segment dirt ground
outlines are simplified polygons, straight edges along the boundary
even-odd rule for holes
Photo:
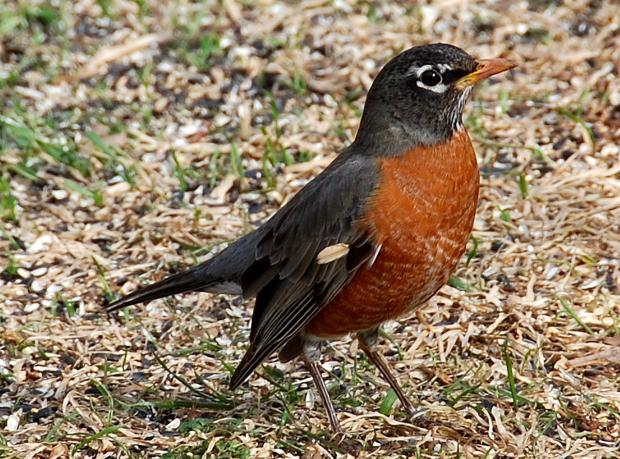
[[[8,1],[0,4],[0,324],[0,456],[26,458],[199,458],[301,457],[534,458],[619,458],[620,436],[620,11],[617,1],[575,0],[394,2],[345,0],[296,2],[232,0],[209,1],[87,0]],[[366,91],[379,69],[391,56],[413,45],[439,41],[453,43],[479,57],[510,56],[520,67],[478,87],[466,109],[465,122],[476,147],[483,176],[479,210],[468,250],[451,282],[415,316],[386,326],[381,348],[423,416],[409,419],[351,338],[326,345],[322,365],[330,373],[329,387],[348,439],[341,444],[333,437],[308,373],[299,362],[284,365],[271,358],[242,388],[231,394],[226,385],[247,344],[252,303],[217,295],[189,294],[134,307],[108,319],[101,306],[114,297],[209,257],[229,241],[254,228],[332,160],[355,135]]]

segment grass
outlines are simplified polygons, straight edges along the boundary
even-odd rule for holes
[[[456,10],[448,4],[409,8],[395,3],[335,2],[299,11],[285,2],[191,2],[176,0],[167,6],[145,1],[93,0],[85,10],[74,2],[20,1],[0,5],[0,230],[1,346],[8,351],[0,362],[0,426],[21,409],[19,427],[0,435],[0,455],[18,457],[62,451],[77,458],[111,453],[119,457],[228,457],[342,455],[348,452],[379,457],[614,457],[619,439],[618,362],[607,356],[618,346],[618,224],[616,156],[612,151],[618,81],[604,76],[592,84],[589,77],[613,59],[614,46],[604,44],[591,59],[567,62],[587,53],[596,36],[573,36],[568,24],[585,14],[597,35],[614,8],[605,2],[586,11],[577,4],[536,3],[519,10],[480,1]],[[527,57],[511,76],[500,77],[478,89],[466,110],[465,123],[479,153],[482,187],[476,224],[466,254],[444,290],[411,317],[387,326],[381,336],[380,347],[425,417],[410,420],[398,407],[394,392],[376,384],[378,373],[347,338],[325,346],[322,362],[326,381],[348,436],[343,444],[333,439],[320,402],[303,367],[270,360],[238,392],[228,392],[227,382],[247,344],[252,304],[238,299],[196,293],[123,311],[118,320],[103,315],[100,305],[133,288],[211,256],[223,245],[262,223],[354,138],[368,84],[386,59],[411,44],[438,40],[433,30],[442,30],[442,38],[485,58],[490,49]],[[75,77],[97,52],[149,33],[173,32],[172,39],[113,60],[88,79]],[[232,175],[235,179],[220,201],[210,192]],[[536,24],[521,34],[514,31],[514,24]],[[317,80],[330,90],[315,91]]]
[[[596,146],[596,141],[594,133],[590,124],[586,122],[583,118],[583,108],[572,109],[562,107],[558,108],[558,113],[559,113],[575,123],[581,128],[582,128],[588,140],[591,147],[592,151],[594,151]]]
[[[19,119],[19,115],[13,118],[9,116],[0,115],[0,136],[6,142],[2,149],[13,147],[18,149],[21,153],[21,160],[16,164],[11,164],[8,168],[32,181],[38,181],[37,169],[47,164],[59,165],[80,177],[86,177],[90,175],[91,164],[89,160],[78,152],[77,146],[65,137],[55,140],[49,140],[43,133],[32,128],[25,119]]]
[[[590,327],[585,323],[583,321],[575,310],[566,299],[562,298],[558,296],[557,299],[561,306],[564,311],[587,333],[594,336],[594,333]]]
[[[86,437],[73,447],[71,451],[72,455],[87,447],[91,443],[96,440],[107,437],[119,431],[122,426],[109,426],[100,430],[93,434]]]
[[[172,156],[174,163],[174,172],[177,179],[179,183],[179,189],[184,192],[189,190],[196,182],[202,178],[200,171],[199,171],[192,167],[184,167],[180,162],[176,154],[173,151]]]
[[[17,221],[17,200],[11,192],[10,184],[7,178],[3,177],[0,180],[0,217],[2,220]]]
[[[505,341],[502,352],[504,361],[506,366],[507,375],[509,386],[514,408],[518,410],[519,402],[519,398],[517,390],[513,368],[512,357],[508,345],[508,341]]]
[[[104,162],[104,166],[105,168],[115,172],[126,182],[132,185],[135,185],[135,177],[136,173],[135,169],[129,166],[125,165],[121,159],[125,155],[119,149],[114,147],[109,144],[98,134],[93,131],[86,131],[84,134],[93,144],[99,151],[105,155]]]

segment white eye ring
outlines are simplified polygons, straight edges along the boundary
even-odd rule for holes
[[[436,93],[443,93],[447,90],[448,86],[441,82],[432,86],[427,85],[423,83],[420,79],[424,72],[429,70],[436,71],[432,65],[428,64],[417,69],[416,74],[417,79],[416,84],[419,87],[432,91]],[[440,76],[441,76],[441,72],[437,72]]]
[[[434,68],[432,65],[428,64],[427,65],[423,65],[422,67],[417,68],[416,73],[416,77],[419,78],[425,71],[430,70],[434,70]]]

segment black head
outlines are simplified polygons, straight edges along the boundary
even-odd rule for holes
[[[386,64],[375,79],[368,94],[360,127],[356,141],[361,142],[369,141],[371,137],[388,135],[393,145],[395,139],[401,140],[410,146],[421,145],[431,145],[446,142],[454,132],[462,127],[462,113],[464,105],[475,83],[494,74],[515,67],[511,62],[503,59],[478,61],[461,49],[447,44],[433,44],[411,48],[401,53]],[[395,152],[382,152],[382,154],[397,154],[402,152],[402,146],[394,145]]]

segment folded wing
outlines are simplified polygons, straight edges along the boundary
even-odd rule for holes
[[[335,297],[352,278],[363,263],[370,260],[376,248],[371,229],[364,222],[364,213],[368,199],[372,196],[377,184],[376,170],[370,158],[346,158],[346,151],[322,174],[310,183],[270,220],[256,245],[255,260],[242,276],[241,287],[245,297],[257,295],[253,314],[249,348],[231,379],[231,389],[240,385],[259,364],[273,352],[283,347],[303,329],[331,299]],[[341,254],[326,262],[317,258],[327,247],[338,246]]]

